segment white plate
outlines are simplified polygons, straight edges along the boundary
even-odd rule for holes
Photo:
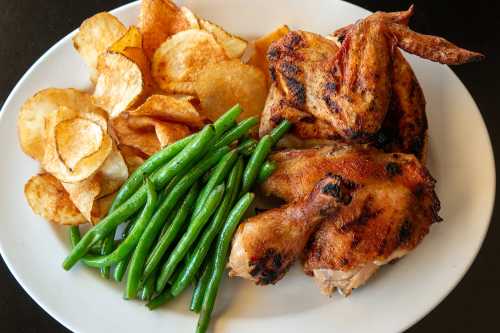
[[[430,154],[428,163],[432,174],[438,181],[437,190],[443,207],[441,212],[444,222],[433,226],[430,234],[416,250],[395,265],[385,268],[364,287],[355,291],[349,299],[338,296],[327,298],[321,295],[311,279],[305,276],[296,268],[276,286],[258,287],[241,280],[224,281],[216,310],[215,332],[302,332],[307,331],[330,332],[394,332],[404,330],[432,310],[455,286],[467,270],[478,252],[488,227],[495,195],[495,172],[491,144],[478,108],[464,86],[449,68],[410,56],[410,60],[426,95],[430,129]],[[62,271],[61,264],[69,249],[66,229],[54,227],[32,213],[23,196],[23,185],[37,170],[37,164],[21,153],[16,134],[16,119],[18,111],[24,100],[39,90],[48,87],[65,87],[88,88],[88,71],[71,45],[72,33],[59,42],[37,61],[19,82],[7,100],[1,113],[0,138],[3,153],[0,165],[0,248],[3,258],[18,281],[36,302],[66,327],[79,332],[153,332],[193,332],[197,317],[186,310],[189,293],[162,310],[150,312],[139,302],[122,300],[121,287],[112,282],[104,282],[95,272],[80,266],[69,272]],[[295,28],[325,33],[369,14],[366,10],[340,1],[268,0],[207,0],[183,2],[195,12],[243,36],[253,37],[269,32],[279,24],[286,23]],[[135,23],[140,4],[133,3],[112,12],[127,24]]]

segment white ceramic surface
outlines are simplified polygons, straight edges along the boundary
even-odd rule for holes
[[[338,296],[327,298],[321,295],[311,279],[302,274],[296,266],[277,286],[258,287],[241,280],[223,281],[222,292],[218,299],[213,329],[217,332],[376,332],[394,332],[404,330],[433,309],[460,280],[476,256],[487,230],[493,206],[495,189],[495,175],[492,149],[486,129],[478,109],[464,86],[448,67],[408,56],[425,93],[430,126],[430,152],[428,164],[432,174],[438,180],[437,191],[441,200],[443,223],[433,226],[430,234],[416,250],[396,264],[385,268],[364,287],[355,291],[349,299]],[[65,326],[78,332],[193,332],[197,317],[187,311],[188,293],[164,309],[150,313],[140,302],[122,300],[121,288],[112,282],[103,281],[95,272],[80,266],[67,273],[61,269],[61,262],[69,250],[66,229],[54,227],[33,214],[23,196],[23,185],[37,170],[37,164],[22,153],[17,142],[16,121],[18,110],[24,100],[39,90],[48,87],[73,87],[84,89],[89,87],[87,68],[71,46],[72,33],[56,44],[32,66],[19,82],[5,103],[1,113],[0,138],[2,145],[2,161],[0,165],[0,252],[16,279],[38,304]],[[344,2],[333,0],[253,0],[199,0],[182,2],[199,15],[221,24],[229,30],[250,38],[264,34],[283,22],[295,27],[324,34],[366,15],[368,11]],[[112,12],[127,24],[135,23],[140,4],[133,3]]]

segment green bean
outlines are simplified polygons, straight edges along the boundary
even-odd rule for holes
[[[172,189],[165,200],[161,203],[144,232],[132,256],[125,291],[125,299],[136,297],[145,263],[151,247],[162,227],[167,217],[181,198],[206,171],[219,161],[221,157],[227,153],[227,148],[220,148],[217,152],[209,154],[210,156],[202,160],[185,175]]]
[[[211,222],[203,234],[201,238],[197,243],[196,247],[188,261],[184,266],[180,275],[171,288],[171,292],[174,296],[178,296],[184,289],[190,285],[201,266],[207,254],[214,239],[220,231],[234,202],[239,190],[238,186],[240,184],[244,166],[243,159],[240,157],[238,161],[233,168],[228,178],[226,192],[223,201],[219,206]]]
[[[243,175],[242,186],[241,193],[245,193],[249,191],[253,185],[257,177],[259,171],[261,167],[268,155],[271,150],[273,143],[273,141],[270,135],[265,135],[259,142],[255,150],[251,156],[245,168]]]
[[[114,231],[116,227],[140,209],[146,203],[147,191],[144,184],[131,197],[100,221],[101,222],[88,231],[77,245],[66,258],[63,264],[64,269],[68,270],[80,259],[86,254],[91,246],[100,240],[105,238],[108,234]],[[158,189],[164,187],[167,182],[176,174],[171,170],[181,171],[192,160],[199,157],[207,148],[207,144],[211,141],[215,134],[215,129],[211,126],[206,126],[183,150],[169,162],[151,176],[151,180]]]
[[[258,183],[262,183],[266,181],[272,174],[276,169],[277,168],[277,164],[273,161],[266,161],[262,166],[257,177],[257,181]]]
[[[85,259],[86,264],[95,267],[103,267],[115,264],[126,258],[134,249],[138,244],[150,221],[156,206],[157,196],[154,186],[148,177],[146,183],[148,191],[148,199],[137,221],[124,241],[111,253],[105,256],[86,256]]]
[[[209,281],[212,274],[212,261],[214,260],[210,260],[204,265],[203,272],[196,284],[195,288],[193,292],[191,301],[190,306],[190,311],[197,313],[199,313],[201,310],[205,292]]]
[[[178,243],[161,269],[160,275],[157,282],[156,289],[158,293],[162,292],[170,278],[171,277],[180,261],[185,257],[190,247],[196,239],[203,227],[217,208],[223,196],[224,190],[224,185],[222,184],[214,188],[214,189],[207,198],[206,203],[198,215],[194,215],[189,225],[187,230]]]
[[[215,127],[216,137],[220,138],[224,133],[232,127],[234,126],[236,118],[240,115],[243,110],[241,108],[239,104],[236,104],[227,111],[213,123],[214,129]]]
[[[184,199],[174,218],[152,251],[146,262],[143,277],[145,279],[156,269],[168,248],[176,238],[181,228],[185,223],[192,210],[195,201],[199,191],[198,183],[195,184]]]
[[[130,252],[126,257],[116,264],[113,271],[113,277],[115,281],[120,282],[121,282],[128,266],[130,260],[131,254]],[[127,225],[122,234],[122,240],[126,239],[126,238],[130,232],[137,221],[137,217],[136,217]]]
[[[273,145],[275,145],[284,135],[290,129],[292,124],[287,120],[282,120],[278,126],[273,129],[269,135],[270,135],[273,141]]]
[[[229,247],[235,230],[239,224],[245,212],[253,201],[254,197],[254,193],[246,193],[236,204],[231,211],[220,235],[217,242],[215,256],[211,266],[212,273],[209,280],[203,299],[203,302],[199,319],[196,331],[198,333],[202,333],[206,332],[215,303],[215,299],[218,291],[219,286],[227,261]]]
[[[150,301],[145,305],[150,309],[148,310],[154,310],[174,298],[167,288],[165,290]]]
[[[242,121],[235,127],[226,133],[223,137],[219,139],[214,147],[216,149],[228,145],[242,137],[244,135],[253,127],[258,123],[257,117],[251,117]]]
[[[74,247],[77,245],[81,238],[81,236],[79,228],[77,225],[73,225],[69,227],[70,242],[73,248]]]
[[[203,188],[201,192],[196,201],[193,216],[196,216],[200,211],[207,199],[207,198],[215,187],[216,186],[222,183],[229,172],[238,158],[238,153],[236,150],[232,150],[223,157],[217,165],[211,175],[207,183]]]
[[[155,283],[157,275],[156,272],[152,274],[151,275],[146,281],[140,292],[140,294],[138,298],[143,301],[149,301],[152,297],[154,293]]]
[[[109,237],[105,238],[103,243],[101,249],[100,255],[105,256],[106,256],[113,252],[113,251],[115,247],[114,234],[116,234],[112,232],[107,236]],[[100,276],[106,279],[109,279],[110,275],[110,266],[103,266],[105,267],[100,267]]]
[[[249,138],[249,139],[244,140],[237,148],[240,153],[245,156],[250,156],[253,152],[255,149],[257,145],[257,141],[253,139]]]

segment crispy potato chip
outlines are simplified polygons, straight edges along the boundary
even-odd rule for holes
[[[98,223],[102,218],[106,216],[110,209],[114,199],[116,196],[117,192],[108,195],[101,198],[97,199],[94,203],[91,214],[91,221],[94,225]]]
[[[61,181],[72,183],[79,182],[91,176],[100,168],[111,152],[113,144],[111,137],[107,133],[107,128],[106,124],[98,124],[105,118],[101,114],[95,113],[89,113],[82,110],[76,111],[65,106],[60,106],[57,110],[49,115],[46,120],[46,126],[44,138],[45,145],[43,158],[41,162],[43,168]],[[65,132],[73,130],[75,126],[67,126],[66,124],[76,119],[84,119],[100,126],[101,134],[96,135],[95,125],[92,125],[94,135],[87,135],[83,138],[77,138],[70,133]],[[90,145],[84,144],[85,140],[93,141]],[[69,166],[64,160],[71,162]],[[98,149],[94,151],[93,150],[98,144]],[[95,142],[96,138],[101,140]],[[64,141],[69,139],[69,143]],[[83,153],[79,151],[83,149]],[[82,135],[81,132],[77,135]]]
[[[110,46],[127,32],[127,28],[114,16],[106,12],[101,12],[87,19],[82,23],[78,32],[73,38],[73,43],[74,47],[79,53],[90,69],[92,81],[95,82],[97,78],[97,67],[99,55],[107,50]]]
[[[188,100],[164,95],[152,95],[140,106],[136,109],[128,112],[130,116],[148,116],[157,118],[168,121],[185,124],[193,128],[200,128],[203,126],[203,122],[198,112]]]
[[[244,53],[247,47],[248,42],[242,38],[231,34],[227,32],[219,26],[207,20],[199,19],[200,28],[210,33],[214,36],[216,40],[223,48],[226,54],[229,59],[233,59],[240,58]]]
[[[130,146],[124,145],[119,145],[119,149],[123,157],[128,168],[129,174],[133,173],[139,166],[143,164],[145,160],[145,156],[143,156],[144,154],[138,149]]]
[[[133,147],[138,149],[146,155],[149,156],[157,152],[160,148],[160,143],[154,131],[142,131],[131,128],[128,123],[128,118],[124,113],[118,117],[111,120],[111,125],[116,139],[120,145],[125,145]]]
[[[189,82],[194,81],[198,72],[208,64],[219,62],[227,58],[224,51],[211,34],[205,31],[192,29],[177,33],[168,39],[158,48],[154,54],[152,62],[152,76],[162,89],[167,90],[172,89],[167,85],[171,82]]]
[[[142,101],[148,93],[149,89],[147,74],[141,67],[146,68],[147,64],[139,64],[132,60],[127,56],[117,53],[108,52],[101,55],[98,67],[98,77],[93,97],[94,103],[108,112],[111,118],[117,117],[122,112],[134,106]],[[135,57],[143,51],[140,49],[132,48],[126,48],[123,52],[133,53]],[[144,61],[145,57],[140,60]]]
[[[143,47],[148,57],[152,58],[155,51],[167,38],[181,31],[186,30],[191,28],[191,24],[182,11],[172,2],[168,0],[142,0],[141,5],[139,19],[139,28],[143,36]]]
[[[73,225],[83,224],[87,222],[83,216],[71,201],[69,195],[58,180],[48,173],[44,173],[32,177],[26,184],[24,189],[25,195],[30,206],[35,213],[52,222],[60,224]]]
[[[211,120],[214,121],[231,107],[238,103],[242,106],[243,111],[239,118],[242,119],[252,116],[259,116],[263,108],[267,94],[267,88],[264,74],[257,68],[249,65],[243,64],[238,60],[230,60],[206,66],[200,74],[195,84],[196,91],[202,106],[202,114]]]
[[[60,122],[56,125],[55,132],[56,145],[60,156],[63,161],[70,170],[74,169],[77,163],[84,158],[89,156],[97,151],[101,146],[104,134],[101,127],[97,124],[87,119],[79,118],[74,118]]]
[[[117,147],[113,147],[112,151],[106,160],[98,171],[101,178],[101,190],[98,197],[102,197],[112,193],[119,189],[122,184],[126,181],[129,175],[127,166],[123,157],[121,153]]]
[[[163,90],[170,93],[175,94],[183,94],[192,95],[196,94],[196,93],[193,82],[169,82],[163,86]]]
[[[181,12],[188,23],[189,27],[188,29],[200,29],[199,21],[192,11],[189,8],[182,6],[181,5],[180,10]]]
[[[248,63],[261,69],[265,73],[268,84],[272,83],[269,74],[269,64],[267,58],[267,52],[269,47],[271,43],[281,38],[285,35],[290,31],[289,27],[286,25],[282,25],[272,32],[254,41],[254,52],[250,59],[249,59]]]
[[[39,92],[27,100],[21,108],[18,118],[18,133],[21,146],[24,152],[31,157],[39,161],[43,159],[45,147],[44,138],[44,130],[47,117],[57,111],[60,106],[66,106],[71,109],[78,110],[82,110],[87,116],[95,114],[93,121],[105,126],[107,121],[105,112],[93,105],[91,98],[89,94],[72,89],[62,89],[50,88]]]
[[[75,205],[87,221],[92,221],[92,212],[95,200],[97,199],[101,190],[101,176],[97,174],[80,182],[74,183],[67,183],[63,182],[62,185],[67,192],[69,193],[69,197],[74,205]]]
[[[183,138],[191,133],[189,129],[186,125],[176,123],[161,121],[150,117],[142,116],[137,116],[135,117],[130,117],[128,120],[129,127],[136,129],[141,129],[146,130],[149,128],[154,128],[157,137],[159,141],[162,148],[178,140]]]
[[[109,51],[118,53],[122,53],[126,48],[133,47],[138,48],[142,48],[142,36],[140,32],[137,27],[131,26],[123,36],[115,42],[113,44],[109,49]]]

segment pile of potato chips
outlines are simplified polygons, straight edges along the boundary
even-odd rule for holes
[[[185,7],[178,7],[170,0],[142,0],[138,26],[125,27],[115,16],[105,12],[97,14],[83,22],[73,40],[74,47],[89,67],[93,90],[91,94],[73,89],[50,88],[39,92],[25,102],[20,111],[18,122],[19,139],[24,152],[41,164],[42,172],[29,180],[25,187],[25,194],[34,212],[55,223],[73,225],[90,222],[95,223],[107,212],[116,192],[133,170],[143,163],[145,159],[165,146],[182,138],[201,128],[207,122],[212,121],[238,102],[245,111],[241,117],[260,116],[268,91],[266,51],[270,43],[288,31],[285,26],[255,42],[255,51],[246,65],[241,59],[247,51],[248,41],[228,33],[219,26],[195,15]]]

